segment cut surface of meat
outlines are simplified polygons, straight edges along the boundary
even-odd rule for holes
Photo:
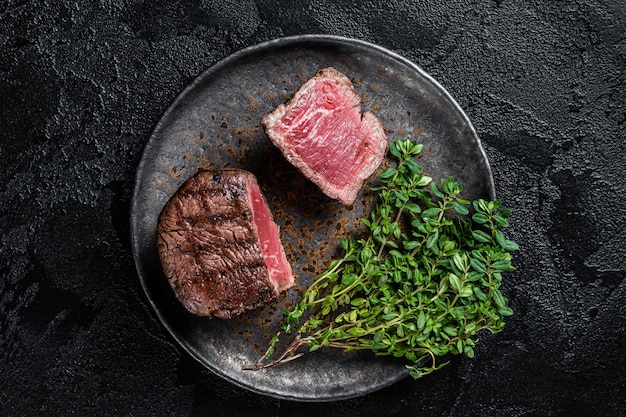
[[[328,196],[348,205],[353,203],[365,179],[372,175],[381,163],[386,153],[388,144],[383,125],[372,112],[361,113],[360,99],[349,79],[335,68],[324,68],[303,84],[287,104],[280,104],[274,111],[263,116],[261,122],[269,138],[280,150],[288,161],[298,168],[307,178],[317,185]]]
[[[169,200],[160,215],[157,230],[157,241],[160,259],[166,276],[176,296],[189,312],[203,316],[229,318],[265,304],[293,285],[294,279],[279,236],[279,231],[254,175],[247,171],[235,169],[224,169],[217,171],[200,171],[184,183]]]
[[[267,204],[256,181],[249,181],[247,185],[253,213],[254,222],[257,228],[260,247],[268,270],[270,282],[274,285],[274,289],[278,293],[287,289],[293,285],[294,281],[290,265],[287,262],[283,247],[280,240],[279,229],[276,225],[273,220]]]

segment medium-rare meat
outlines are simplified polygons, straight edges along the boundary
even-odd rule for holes
[[[279,231],[263,195],[253,174],[244,170],[225,169],[217,171],[200,171],[184,183],[166,204],[159,218],[157,233],[158,250],[164,272],[177,297],[188,310],[196,315],[228,318],[263,305],[294,284],[294,279],[279,237]]]
[[[360,99],[349,79],[335,68],[324,68],[303,84],[287,104],[280,104],[274,111],[263,116],[261,122],[269,138],[280,150],[288,161],[295,166],[327,195],[347,205],[352,205],[365,179],[372,175],[381,163],[386,153],[388,144],[383,125],[372,112],[361,113]]]

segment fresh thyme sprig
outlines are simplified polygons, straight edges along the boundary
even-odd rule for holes
[[[372,189],[378,192],[378,201],[370,216],[361,220],[370,232],[365,239],[345,239],[341,242],[346,255],[332,263],[305,291],[300,302],[284,313],[283,334],[291,335],[292,341],[276,359],[271,360],[281,333],[275,335],[265,356],[245,369],[259,369],[291,361],[303,355],[299,350],[304,346],[311,352],[323,347],[339,348],[346,351],[369,350],[378,355],[390,355],[405,358],[410,375],[416,379],[444,366],[441,357],[450,354],[463,354],[473,358],[478,331],[486,330],[496,333],[503,329],[505,317],[513,313],[499,289],[503,272],[513,271],[511,252],[518,249],[518,245],[505,237],[501,229],[507,227],[510,210],[502,207],[500,200],[486,201],[481,199],[471,202],[461,198],[462,186],[452,178],[435,183],[414,160],[424,146],[408,139],[390,143],[390,152],[398,161],[397,165],[386,169],[379,176],[381,184]]]

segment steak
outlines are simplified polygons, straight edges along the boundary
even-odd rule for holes
[[[181,185],[162,210],[157,227],[157,237],[158,251],[164,272],[179,301],[192,313],[202,316],[229,318],[267,303],[294,284],[294,279],[279,237],[279,230],[273,219],[266,201],[253,174],[244,170],[224,169],[217,171],[200,171]]]
[[[280,104],[274,111],[263,116],[261,120],[267,135],[288,161],[296,167],[328,196],[348,205],[353,203],[365,179],[372,175],[381,163],[386,153],[388,144],[383,125],[372,112],[361,113],[360,99],[349,79],[342,73],[331,67],[320,70],[310,79],[302,85],[287,104]]]

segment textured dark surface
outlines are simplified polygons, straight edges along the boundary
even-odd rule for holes
[[[164,1],[116,0],[93,2],[7,0],[0,8],[0,141],[0,415],[189,415],[246,416],[343,415],[499,416],[622,415],[626,406],[626,313],[626,256],[621,233],[626,225],[624,166],[626,111],[626,8],[622,2],[566,1],[307,1],[296,5],[289,1]],[[515,259],[519,270],[509,276],[503,287],[515,312],[503,334],[482,337],[475,359],[454,358],[448,367],[418,382],[406,379],[371,395],[334,403],[306,404],[272,399],[234,387],[203,368],[178,348],[159,324],[141,290],[131,253],[128,217],[132,183],[141,152],[154,125],[177,93],[205,68],[238,49],[272,38],[301,33],[331,33],[378,43],[416,62],[442,84],[467,112],[482,139],[491,162],[498,196],[514,211],[510,233],[523,247]]]

